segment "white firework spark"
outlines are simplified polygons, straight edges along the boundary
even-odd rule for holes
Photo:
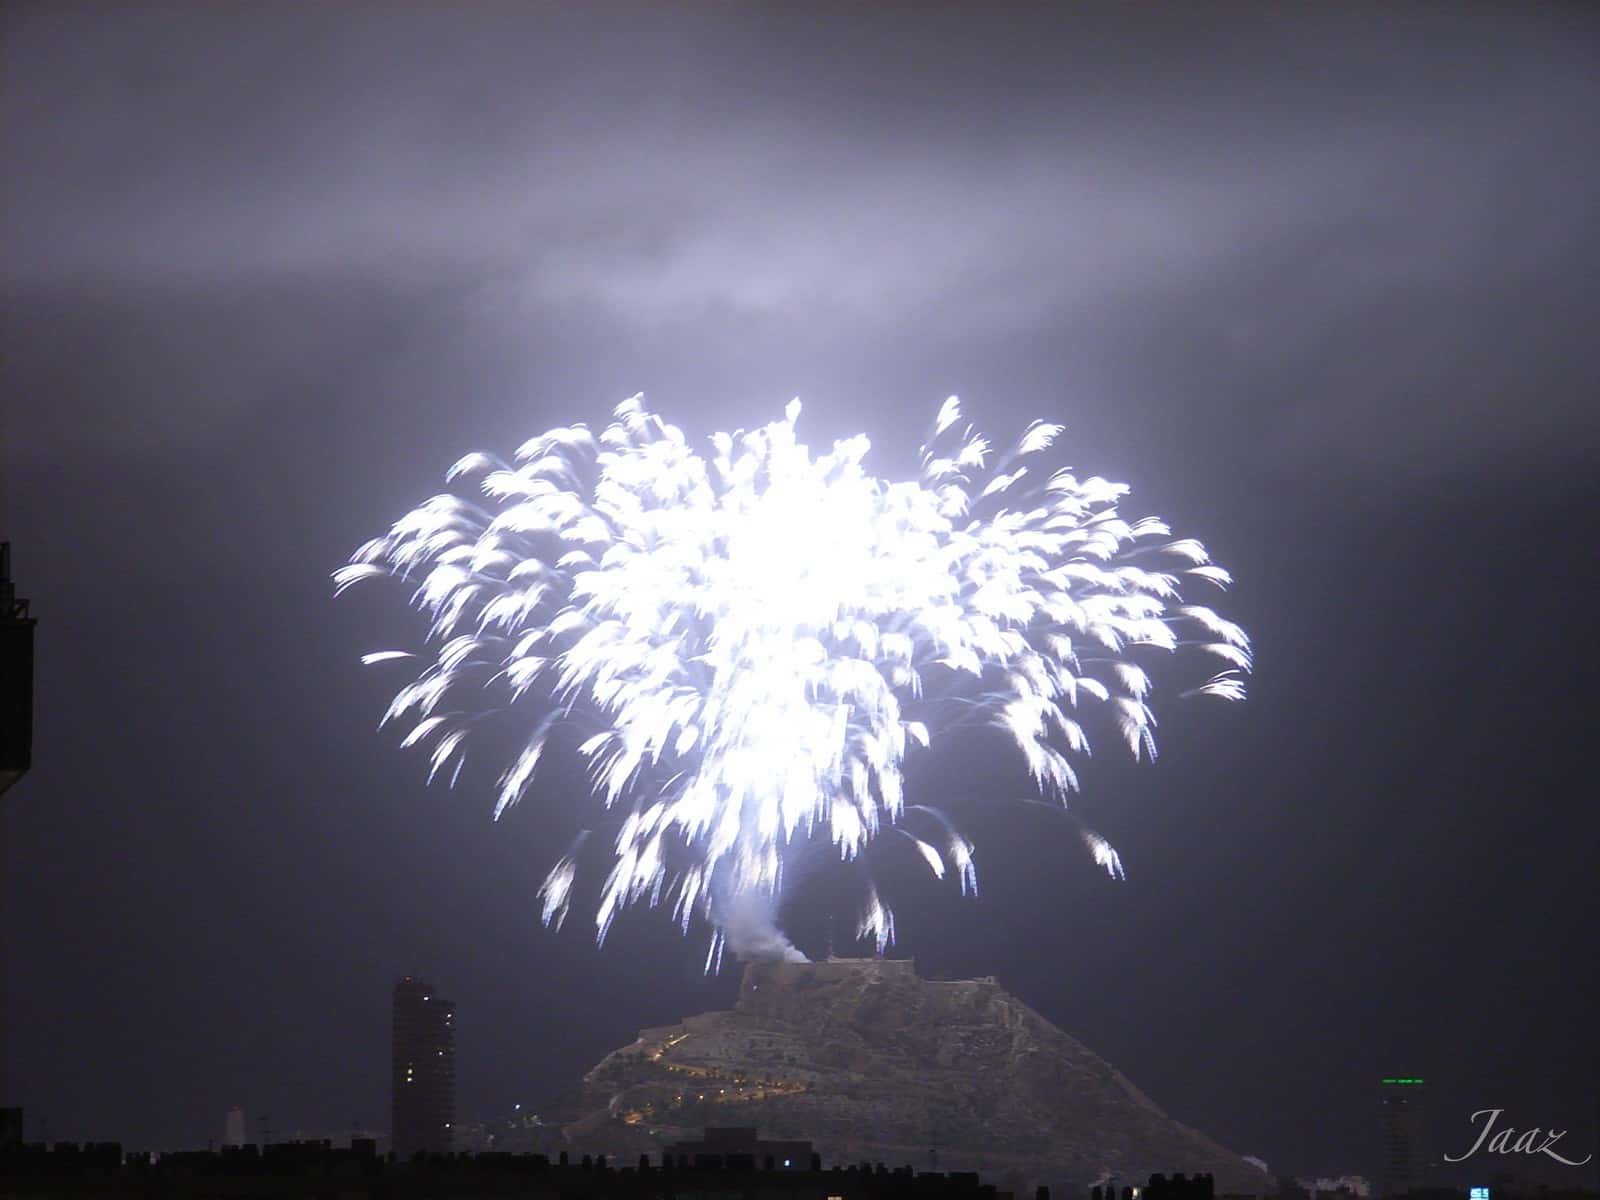
[[[594,733],[581,743],[597,798],[619,823],[595,921],[600,942],[623,906],[667,902],[686,931],[697,914],[714,926],[709,968],[729,937],[736,952],[798,955],[771,923],[787,860],[802,846],[826,839],[847,860],[887,829],[905,834],[938,876],[952,867],[964,890],[976,889],[972,845],[942,813],[904,801],[902,765],[909,748],[958,723],[989,722],[1010,734],[1043,795],[1060,803],[1078,783],[1068,756],[1089,753],[1081,713],[1104,708],[1135,757],[1155,754],[1150,678],[1135,657],[1188,647],[1221,661],[1223,670],[1189,692],[1240,700],[1251,657],[1246,633],[1209,609],[1182,601],[1185,579],[1223,587],[1230,581],[1197,540],[1177,539],[1154,517],[1129,523],[1117,511],[1126,485],[1034,468],[1062,427],[1036,421],[997,463],[952,396],[940,410],[916,481],[885,482],[865,470],[866,437],[847,438],[816,458],[796,438],[797,400],[782,420],[754,431],[712,435],[706,457],[633,396],[598,438],[579,425],[528,440],[509,464],[482,453],[460,459],[448,479],[477,478],[483,503],[440,494],[413,510],[334,574],[338,592],[364,577],[396,577],[414,586],[413,603],[432,618],[427,655],[380,651],[366,662],[422,658],[422,672],[397,693],[384,719],[411,724],[403,744],[431,747],[431,776],[459,774],[469,732],[491,711],[526,713],[521,749],[501,774],[495,816],[526,795],[555,729],[587,720]],[[576,879],[576,846],[552,869],[540,892],[546,924],[562,923]],[[894,916],[871,887],[859,931],[882,949],[894,939]],[[1120,876],[1121,859],[1102,837],[1083,831],[1095,861]],[[914,811],[933,841],[904,827]]]

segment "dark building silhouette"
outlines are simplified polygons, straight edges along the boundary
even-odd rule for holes
[[[4,792],[26,772],[31,764],[33,650],[35,621],[30,617],[28,600],[17,598],[10,574],[10,542],[0,542],[0,793]]]
[[[21,1145],[23,1138],[23,1110],[18,1107],[0,1107],[0,1150]]]
[[[1384,1077],[1381,1082],[1382,1169],[1380,1173],[1380,1197],[1402,1196],[1426,1185],[1427,1142],[1426,1093],[1424,1080],[1417,1075]]]
[[[972,1173],[916,1173],[909,1167],[890,1169],[880,1163],[822,1170],[814,1163],[799,1171],[752,1166],[743,1161],[657,1167],[644,1156],[636,1165],[610,1164],[603,1156],[570,1163],[564,1152],[556,1164],[543,1155],[478,1154],[419,1155],[406,1162],[385,1161],[370,1140],[359,1139],[349,1150],[335,1149],[324,1139],[285,1144],[159,1154],[127,1153],[114,1143],[0,1148],[0,1195],[70,1200],[163,1197],[178,1200],[289,1200],[336,1195],[346,1200],[435,1200],[443,1196],[542,1200],[659,1200],[663,1197],[719,1197],[740,1200],[1013,1200]],[[1040,1187],[1033,1200],[1049,1200],[1048,1190]]]
[[[744,1166],[750,1169],[762,1167],[789,1171],[814,1169],[814,1151],[812,1142],[800,1140],[766,1141],[759,1138],[755,1127],[706,1127],[702,1139],[668,1145],[663,1149],[664,1163],[692,1165]]]
[[[1141,1200],[1214,1200],[1215,1194],[1214,1177],[1209,1174],[1196,1174],[1186,1177],[1182,1172],[1169,1176],[1158,1173],[1150,1176],[1147,1185],[1139,1191]]]
[[[455,1058],[453,1006],[425,981],[408,975],[394,986],[392,1014],[392,1145],[396,1156],[405,1159],[420,1151],[434,1153],[450,1151],[455,1097]]]
[[[34,620],[30,617],[28,600],[17,598],[10,574],[10,542],[0,542],[0,794],[18,781],[31,765],[33,694]],[[7,944],[10,926],[4,909],[4,887],[0,887],[0,1106],[12,1103],[6,1071],[10,1025],[3,1007],[9,985]],[[0,1138],[8,1138],[13,1125],[20,1126],[21,1110],[7,1107],[0,1119]],[[4,860],[7,838],[0,828],[0,880],[5,880],[8,867]],[[5,811],[0,807],[0,823],[5,820]]]
[[[1216,1196],[1214,1178],[1211,1174],[1195,1174],[1189,1177],[1180,1172],[1170,1177],[1157,1173],[1150,1176],[1147,1184],[1140,1189],[1128,1184],[1121,1188],[1121,1200],[1186,1200],[1213,1200]],[[1093,1186],[1090,1191],[1090,1200],[1118,1200],[1118,1188],[1114,1183]],[[1043,1195],[1035,1200],[1048,1200],[1048,1189],[1040,1188]]]

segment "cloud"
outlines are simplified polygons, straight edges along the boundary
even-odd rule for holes
[[[8,92],[0,149],[21,181],[0,202],[6,290],[235,287],[242,282],[366,278],[412,293],[454,287],[530,314],[583,311],[621,337],[665,330],[709,339],[730,321],[787,328],[838,346],[910,330],[975,346],[1034,330],[1096,328],[1141,348],[1176,322],[1248,377],[1296,385],[1266,420],[1274,453],[1361,452],[1372,443],[1372,403],[1387,411],[1403,382],[1443,390],[1498,373],[1487,343],[1513,356],[1539,342],[1538,365],[1594,361],[1587,337],[1549,333],[1585,303],[1576,284],[1597,251],[1600,174],[1591,154],[1600,89],[1588,67],[1593,27],[1555,14],[1481,10],[1401,17],[1377,10],[1140,17],[1126,11],[958,13],[825,10],[821,16],[722,10],[340,7],[28,9],[10,20],[1,63]],[[1477,455],[1506,433],[1456,406],[1451,434]],[[1592,430],[1557,380],[1544,410],[1556,428]],[[1403,445],[1425,440],[1436,409],[1421,409]]]

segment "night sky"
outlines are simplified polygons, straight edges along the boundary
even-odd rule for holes
[[[1568,1127],[1569,1156],[1595,1150],[1600,812],[1595,803],[1600,379],[1600,16],[1583,4],[857,8],[7,4],[0,22],[0,530],[38,621],[35,769],[4,798],[13,1094],[34,1136],[202,1147],[236,1103],[283,1135],[388,1126],[388,992],[398,974],[423,971],[458,1004],[460,1119],[551,1107],[594,1061],[647,1027],[731,1002],[738,972],[703,979],[704,929],[685,941],[663,913],[629,912],[598,952],[587,919],[544,931],[534,892],[585,813],[578,767],[556,762],[521,809],[492,824],[489,763],[449,791],[424,787],[425,761],[374,729],[394,681],[357,658],[420,634],[395,590],[331,599],[330,573],[356,545],[437,489],[454,458],[607,412],[636,390],[694,435],[771,421],[799,393],[810,443],[866,431],[880,473],[910,475],[922,429],[949,392],[997,437],[1040,417],[1065,422],[1064,459],[1135,486],[1129,514],[1157,513],[1204,541],[1238,581],[1220,607],[1253,634],[1258,666],[1245,705],[1157,696],[1162,758],[1136,767],[1109,740],[1083,769],[1082,811],[1123,853],[1125,884],[1094,868],[1065,821],[1032,804],[1023,763],[999,738],[948,743],[909,765],[912,795],[956,810],[977,842],[982,898],[964,901],[887,844],[874,863],[898,912],[899,947],[927,973],[989,975],[1110,1060],[1177,1118],[1287,1173],[1374,1172],[1378,1076],[1427,1075],[1443,1150],[1466,1149],[1471,1110],[1502,1106],[1511,1124]],[[795,896],[790,927],[813,954],[855,903],[822,874]],[[1544,1177],[1593,1184],[1594,1166]]]

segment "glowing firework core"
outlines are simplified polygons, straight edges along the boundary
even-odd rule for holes
[[[1061,800],[1077,782],[1066,756],[1089,748],[1075,715],[1085,702],[1106,706],[1134,754],[1154,753],[1148,677],[1129,652],[1194,646],[1228,665],[1194,691],[1238,700],[1250,661],[1245,633],[1205,608],[1181,604],[1179,576],[1228,583],[1197,541],[1177,540],[1154,518],[1128,524],[1115,511],[1125,486],[1060,470],[1030,487],[1028,460],[1048,449],[1061,427],[1036,422],[992,469],[989,444],[961,422],[954,397],[942,407],[917,481],[888,483],[865,472],[866,437],[847,438],[816,459],[796,439],[797,401],[782,420],[750,433],[714,434],[709,459],[632,397],[597,441],[584,427],[556,429],[521,446],[514,467],[479,453],[460,460],[449,476],[478,475],[489,509],[448,494],[432,498],[364,547],[335,575],[339,590],[366,576],[394,576],[415,584],[414,602],[432,616],[431,661],[395,698],[385,717],[413,722],[403,745],[431,743],[433,772],[459,773],[467,733],[491,711],[529,713],[522,750],[502,774],[496,816],[525,795],[546,742],[558,724],[592,722],[595,732],[582,743],[600,800],[621,820],[596,919],[600,941],[623,905],[669,899],[684,929],[699,912],[741,952],[798,955],[772,924],[786,856],[825,830],[841,857],[853,858],[886,827],[906,836],[939,877],[953,866],[964,890],[975,886],[971,844],[938,811],[904,802],[901,767],[908,746],[958,722],[989,721],[1012,735],[1042,792]],[[565,918],[576,874],[575,849],[558,862],[541,889],[546,924]],[[893,938],[893,917],[870,887],[861,931],[883,949]],[[1116,851],[1086,830],[1096,860],[1119,875]],[[366,661],[414,657],[389,650]]]

